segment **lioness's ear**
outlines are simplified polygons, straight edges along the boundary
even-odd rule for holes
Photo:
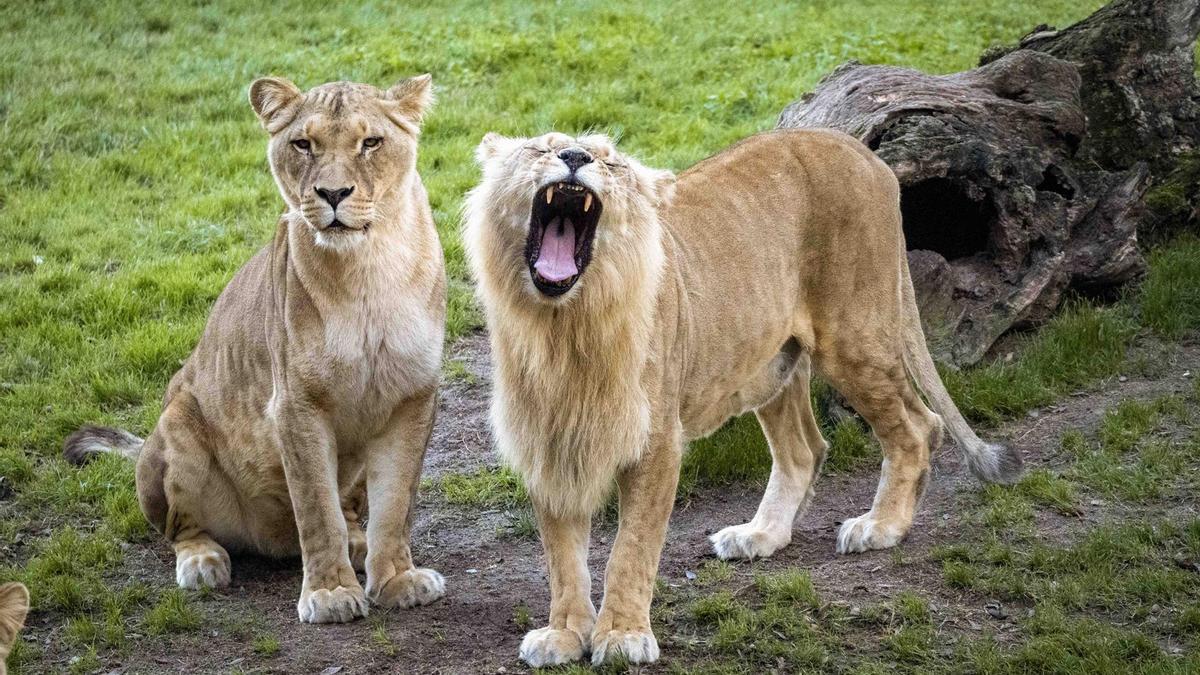
[[[510,138],[494,132],[487,132],[477,147],[475,155],[477,163],[482,166],[497,157],[509,154],[517,146],[524,140]]]
[[[403,120],[393,118],[400,126],[405,126],[405,122],[418,127],[434,100],[431,75],[427,73],[402,80],[396,84],[387,91],[387,97],[394,102],[393,114],[400,116]]]
[[[0,646],[8,646],[22,627],[30,606],[30,597],[28,591],[24,585],[15,582],[0,585]]]
[[[249,91],[250,102],[265,129],[272,134],[285,126],[293,117],[302,92],[287,79],[268,77],[253,81]]]

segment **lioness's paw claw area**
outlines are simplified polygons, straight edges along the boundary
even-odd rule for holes
[[[856,553],[874,549],[881,549],[893,547],[901,541],[906,533],[906,529],[899,526],[875,518],[869,514],[849,519],[843,522],[838,534],[836,551],[841,554]]]
[[[554,666],[573,662],[582,659],[586,649],[580,636],[575,631],[545,627],[528,632],[521,643],[519,655],[521,659],[534,668]]]
[[[177,555],[176,575],[178,586],[187,589],[196,590],[204,587],[215,588],[222,588],[229,585],[231,578],[231,567],[227,552],[212,549]]]
[[[721,560],[765,558],[769,556],[789,543],[789,539],[776,535],[769,531],[753,527],[748,524],[727,527],[709,537],[714,551]]]
[[[379,585],[374,584],[374,580],[368,580],[368,593],[372,602],[379,606],[390,607],[409,608],[430,603],[442,597],[445,591],[445,581],[441,574],[430,568],[416,568],[397,574]]]
[[[592,636],[592,666],[597,667],[622,657],[630,664],[645,664],[655,662],[659,657],[659,649],[656,639],[650,631],[626,631],[612,630]]]
[[[303,592],[297,606],[300,621],[306,623],[344,623],[367,615],[368,611],[365,596],[361,588],[339,586],[333,589],[319,589]]]

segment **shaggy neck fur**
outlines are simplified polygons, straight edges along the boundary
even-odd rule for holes
[[[532,497],[558,514],[590,514],[602,505],[620,468],[638,459],[646,443],[649,424],[648,398],[641,377],[651,352],[653,314],[664,260],[660,225],[654,214],[644,222],[621,223],[607,217],[599,225],[597,253],[579,284],[563,301],[551,303],[534,296],[523,259],[524,228],[491,221],[492,212],[469,207],[467,246],[479,279],[479,292],[488,317],[496,369],[492,417],[499,452],[523,477]],[[489,197],[477,194],[472,197],[483,202]]]

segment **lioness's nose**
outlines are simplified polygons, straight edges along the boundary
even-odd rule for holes
[[[316,187],[314,191],[332,207],[336,208],[338,204],[352,194],[354,190],[353,186],[339,188],[328,188]]]
[[[590,154],[583,150],[575,148],[568,148],[559,152],[558,156],[573,173],[580,167],[589,163],[593,162],[593,158]]]

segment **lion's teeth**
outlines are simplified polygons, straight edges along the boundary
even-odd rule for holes
[[[585,213],[589,211],[592,201],[592,195],[590,192],[585,195],[583,210]]]
[[[553,195],[553,190],[549,188],[546,192],[546,202],[548,205],[552,203]]]

